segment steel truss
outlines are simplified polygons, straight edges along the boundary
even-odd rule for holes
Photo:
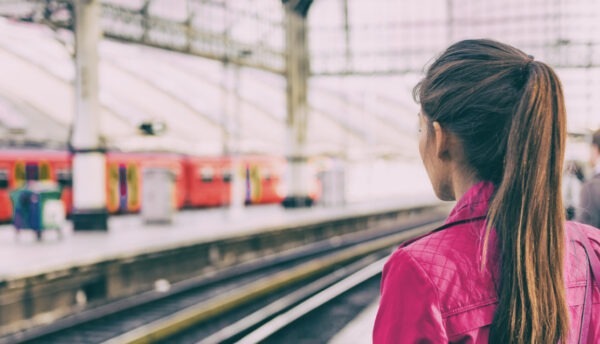
[[[285,73],[285,49],[283,19],[284,11],[281,3],[273,0],[255,0],[240,2],[233,2],[225,0],[141,0],[137,1],[125,0],[104,0],[102,4],[102,28],[105,36],[114,39],[156,47],[269,71],[280,74]],[[55,28],[73,29],[72,0],[0,0],[0,16],[9,17],[24,21],[40,22]],[[177,2],[182,9],[177,13],[173,13],[169,7]]]

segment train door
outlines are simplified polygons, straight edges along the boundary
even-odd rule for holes
[[[25,171],[26,181],[35,181],[39,180],[40,175],[39,174],[39,166],[37,163],[33,162],[29,162],[25,164]]]
[[[135,212],[139,211],[141,207],[140,180],[140,175],[137,163],[131,163],[127,166],[126,173],[126,180],[127,206],[125,211],[130,212]]]
[[[247,168],[247,177],[248,181],[247,182],[248,188],[247,192],[249,199],[249,203],[254,203],[252,204],[260,203],[262,198],[263,190],[260,170],[260,166],[257,164],[249,164]]]
[[[251,204],[252,202],[252,183],[250,169],[250,165],[244,163],[242,168],[244,168],[242,172],[245,179],[244,185],[245,187],[245,204]]]
[[[140,179],[138,167],[135,163],[125,164],[127,163],[112,163],[108,165],[107,182],[107,207],[110,212],[117,212],[126,213],[139,211],[141,206],[140,199]]]
[[[118,179],[119,201],[119,211],[126,212],[128,207],[127,193],[128,189],[127,176],[127,170],[126,165],[122,164],[118,168]]]
[[[52,176],[50,164],[46,161],[43,161],[38,164],[38,180],[43,181],[48,181],[52,180]]]
[[[4,222],[10,220],[12,216],[12,205],[9,196],[9,189],[10,185],[9,180],[9,173],[8,169],[0,169],[0,221]]]
[[[120,196],[119,173],[119,165],[115,163],[109,163],[107,171],[107,208],[110,213],[118,212],[119,208]]]
[[[18,188],[24,185],[26,181],[26,172],[25,163],[22,161],[16,161],[14,165],[13,182],[13,186],[14,188]]]

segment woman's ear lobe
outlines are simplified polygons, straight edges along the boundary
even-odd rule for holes
[[[450,157],[449,137],[447,131],[441,127],[440,123],[436,121],[433,122],[433,127],[435,142],[436,156],[444,161]]]

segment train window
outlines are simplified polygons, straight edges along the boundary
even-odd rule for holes
[[[71,171],[67,170],[57,170],[56,175],[57,181],[60,186],[64,188],[65,187],[72,187],[72,175]]]
[[[230,183],[232,180],[232,175],[231,170],[227,169],[222,171],[222,176],[223,182]]]
[[[8,171],[6,170],[0,170],[0,189],[8,189],[9,187],[9,178]]]
[[[214,177],[214,172],[213,168],[209,167],[202,167],[199,172],[201,180],[205,183],[209,183],[213,181]]]

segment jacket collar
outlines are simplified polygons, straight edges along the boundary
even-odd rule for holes
[[[495,189],[493,183],[486,181],[482,181],[472,186],[463,196],[458,202],[449,215],[446,221],[448,223],[479,217],[487,215],[489,201]]]

